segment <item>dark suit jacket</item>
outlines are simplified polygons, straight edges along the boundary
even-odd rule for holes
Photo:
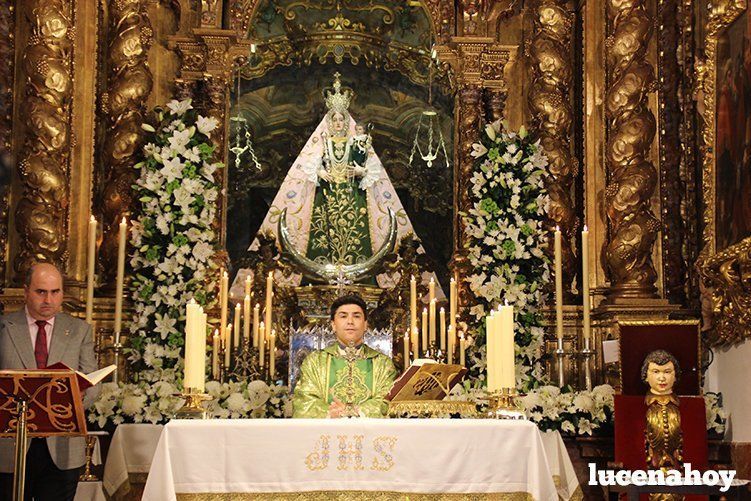
[[[94,344],[90,325],[65,313],[58,313],[55,318],[48,357],[48,366],[60,362],[83,373],[89,373],[97,369],[97,361],[94,349]],[[5,315],[0,323],[0,369],[36,369],[36,362],[24,308]],[[46,439],[54,463],[61,469],[69,469],[81,467],[85,462],[85,439],[81,437],[52,437]],[[0,472],[12,472],[14,455],[14,439],[0,439]],[[95,400],[101,388],[97,385],[85,391],[84,407],[88,409]]]

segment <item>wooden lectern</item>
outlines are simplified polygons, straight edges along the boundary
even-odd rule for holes
[[[74,371],[68,370],[40,369],[42,370],[0,370],[0,438],[15,437],[14,484],[14,501],[23,501],[27,446],[29,438],[39,438],[53,436],[77,436],[86,435],[86,429],[82,390],[79,386],[79,377]]]

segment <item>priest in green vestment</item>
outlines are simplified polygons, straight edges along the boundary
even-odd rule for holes
[[[357,295],[348,295],[336,299],[331,306],[331,322],[338,341],[325,349],[310,353],[304,360],[301,367],[301,374],[293,395],[294,417],[305,418],[374,417],[384,417],[388,409],[388,404],[385,398],[392,386],[396,375],[396,370],[390,358],[364,344],[363,339],[367,326],[367,313],[365,301]]]

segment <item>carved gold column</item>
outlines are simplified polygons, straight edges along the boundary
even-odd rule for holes
[[[24,78],[23,94],[25,134],[18,158],[18,168],[21,187],[20,197],[15,212],[15,226],[19,236],[14,264],[17,279],[35,261],[50,261],[65,269],[66,248],[68,231],[67,223],[69,198],[69,166],[71,139],[70,120],[72,92],[73,2],[66,0],[26,0],[18,3],[29,34],[21,55]]]
[[[152,76],[147,63],[148,52],[152,42],[152,31],[150,22],[145,10],[145,0],[110,0],[109,5],[109,31],[107,51],[107,90],[102,99],[102,116],[106,129],[101,160],[103,167],[100,183],[100,203],[104,237],[100,249],[99,260],[104,281],[111,280],[114,275],[117,252],[117,230],[120,219],[130,211],[132,201],[132,186],[137,172],[132,167],[143,137],[141,126],[144,118],[146,100],[152,88]]]
[[[6,63],[0,73],[0,169],[4,169],[0,175],[6,187],[0,194],[0,255],[6,256],[8,237],[8,207],[10,176],[10,170],[12,163],[12,133],[13,99],[15,47],[16,12],[12,2],[4,2],[0,7],[0,61],[5,61]],[[0,283],[4,283],[6,268],[6,259],[1,259],[0,264]]]
[[[219,122],[218,126],[212,133],[211,138],[215,148],[214,160],[226,163],[226,134],[229,111],[229,89],[230,83],[224,76],[211,76],[205,81],[206,95],[205,111],[207,115],[217,118]],[[218,198],[217,205],[216,228],[217,234],[221,235],[220,240],[221,248],[226,249],[226,231],[221,231],[221,228],[226,228],[226,196]],[[218,169],[215,173],[216,182],[223,187],[223,192],[227,193],[228,176],[226,174],[226,169]]]
[[[528,54],[531,76],[531,83],[528,95],[528,102],[534,127],[538,130],[541,142],[549,161],[549,175],[546,180],[546,188],[550,196],[548,229],[552,232],[558,225],[562,234],[562,263],[564,290],[568,291],[578,268],[573,251],[578,223],[572,191],[578,170],[578,162],[571,152],[572,119],[571,94],[573,75],[571,43],[574,13],[567,9],[567,0],[537,0],[530,6],[534,24],[533,37],[528,47]],[[547,253],[552,257],[552,244]]]
[[[603,250],[606,272],[610,280],[609,301],[621,298],[657,298],[655,283],[657,277],[651,254],[660,224],[653,214],[650,201],[654,193],[657,177],[655,168],[650,158],[650,150],[655,134],[655,118],[649,107],[648,99],[654,80],[654,68],[646,56],[653,28],[654,18],[647,9],[647,0],[608,0],[607,15],[609,27],[607,43],[607,66],[608,82],[605,105],[607,129],[606,156],[609,179],[603,198],[609,226],[608,240]]]

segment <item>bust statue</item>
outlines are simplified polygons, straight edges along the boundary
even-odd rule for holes
[[[676,358],[668,352],[663,350],[656,350],[646,355],[641,368],[641,379],[651,387],[645,398],[647,408],[645,416],[645,446],[647,467],[651,469],[674,469],[683,467],[683,445],[681,425],[681,418],[678,397],[673,394],[673,388],[680,376],[680,367]],[[676,499],[673,494],[652,494],[649,499]]]

